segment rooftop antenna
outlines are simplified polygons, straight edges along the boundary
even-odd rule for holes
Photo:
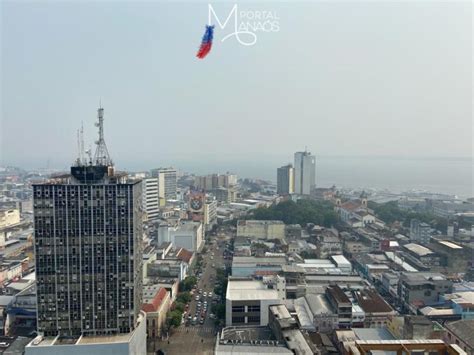
[[[76,160],[76,165],[79,166],[86,164],[85,159],[84,146],[83,127],[83,122],[81,122],[81,128],[77,130],[77,140],[78,156]]]
[[[96,149],[94,157],[94,162],[96,165],[109,166],[113,165],[108,152],[104,137],[104,128],[103,124],[104,118],[104,109],[100,106],[98,109],[98,121],[95,125],[99,128],[99,137],[96,142]]]
[[[85,153],[86,154],[87,154],[89,159],[88,164],[91,165],[92,165],[92,157],[91,148],[90,148],[86,150]]]
[[[81,121],[80,139],[80,159],[82,164],[85,164],[85,160],[84,143],[84,134],[83,125],[83,121]]]
[[[79,166],[82,164],[81,157],[80,139],[80,131],[78,128],[77,133],[77,143],[78,155],[76,161],[76,165]]]

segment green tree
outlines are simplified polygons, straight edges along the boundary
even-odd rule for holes
[[[181,324],[182,316],[182,312],[181,312],[178,310],[172,310],[174,311],[170,311],[167,316],[167,324],[169,328],[174,327],[179,327]]]
[[[226,271],[225,271],[221,269],[217,269],[216,274],[216,285],[214,289],[214,293],[219,296],[224,297],[226,293],[227,285],[228,280],[227,277]]]
[[[185,304],[181,302],[176,302],[174,308],[182,313],[184,312],[185,308]]]
[[[391,201],[386,203],[380,204],[370,201],[369,200],[368,207],[374,211],[375,215],[383,221],[390,224],[396,221],[401,222],[403,226],[409,228],[411,219],[417,219],[425,223],[429,224],[433,227],[445,233],[447,229],[447,220],[439,217],[428,211],[421,212],[415,211],[409,211],[400,209],[397,201]]]
[[[184,303],[185,304],[190,302],[192,298],[190,293],[188,292],[180,292],[177,297],[176,302]]]
[[[225,317],[225,304],[216,304],[212,306],[212,311],[216,316],[219,319],[224,319]]]
[[[194,276],[187,276],[184,280],[180,282],[179,287],[181,291],[189,291],[195,286],[197,282],[197,278]]]
[[[325,226],[330,227],[338,221],[338,217],[334,210],[334,206],[330,203],[326,201],[318,201],[301,199],[296,202],[292,201],[285,201],[273,206],[258,208],[248,215],[248,219],[269,220],[280,220],[287,224],[299,224],[303,226],[308,223],[312,223]]]

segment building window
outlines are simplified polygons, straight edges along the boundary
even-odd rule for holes
[[[245,317],[232,317],[232,324],[245,323]]]
[[[260,305],[256,305],[252,306],[248,306],[247,308],[247,312],[260,312]]]
[[[247,318],[248,322],[249,323],[256,323],[260,324],[260,316],[250,316]]]
[[[243,306],[233,306],[232,308],[232,312],[245,312],[245,307]]]

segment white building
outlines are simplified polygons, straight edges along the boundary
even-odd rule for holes
[[[412,219],[410,222],[410,237],[412,241],[414,241],[418,242],[422,244],[428,244],[430,240],[431,236],[431,226],[426,223],[420,221],[416,219]]]
[[[346,259],[343,255],[332,255],[330,256],[334,263],[337,267],[338,268],[345,273],[350,274],[352,271],[352,265],[350,261]]]
[[[176,169],[169,167],[171,168],[158,168],[151,171],[153,177],[158,178],[159,192],[159,197],[168,200],[175,200],[177,197],[177,173]]]
[[[269,306],[274,305],[281,304],[285,298],[284,278],[278,277],[269,289],[269,284],[264,281],[260,281],[243,278],[237,279],[230,278],[227,286],[226,299],[226,326],[253,325],[260,326],[264,326],[268,325],[269,317]]]
[[[160,200],[159,195],[159,178],[147,178],[141,181],[144,183],[142,184],[143,188],[143,205],[144,211],[147,215],[149,220],[154,220],[159,218],[159,209],[160,205],[159,200]]]
[[[367,225],[372,224],[377,222],[382,223],[381,221],[376,219],[376,218],[367,207],[367,200],[364,196],[364,198],[355,200],[351,200],[337,205],[336,210],[341,218],[342,221],[346,223],[353,228],[364,227]]]
[[[315,165],[315,156],[311,155],[311,153],[307,151],[302,152],[296,152],[294,155],[294,185],[296,194],[305,195],[309,195],[312,189],[315,185],[315,174],[316,170]]]
[[[174,248],[183,248],[194,252],[200,250],[203,244],[204,234],[203,226],[201,222],[187,221],[180,221],[177,225],[163,224],[158,227],[158,245],[168,242],[172,244]]]
[[[59,336],[53,337],[46,337],[38,336],[29,343],[25,348],[25,355],[103,355],[146,355],[146,316],[144,312],[140,312],[137,322],[136,328],[131,333],[102,336],[80,336],[76,338],[70,338],[64,339]]]
[[[0,211],[0,229],[14,225],[20,223],[20,213],[19,209],[3,209],[1,210]]]
[[[203,222],[205,226],[205,230],[208,231],[212,229],[215,224],[217,224],[217,200],[215,199],[208,198],[205,202],[203,208]]]

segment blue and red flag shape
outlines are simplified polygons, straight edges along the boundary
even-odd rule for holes
[[[212,47],[213,36],[214,30],[215,25],[206,25],[206,28],[200,47],[196,56],[200,59],[202,59],[206,57],[206,56],[210,51]]]

